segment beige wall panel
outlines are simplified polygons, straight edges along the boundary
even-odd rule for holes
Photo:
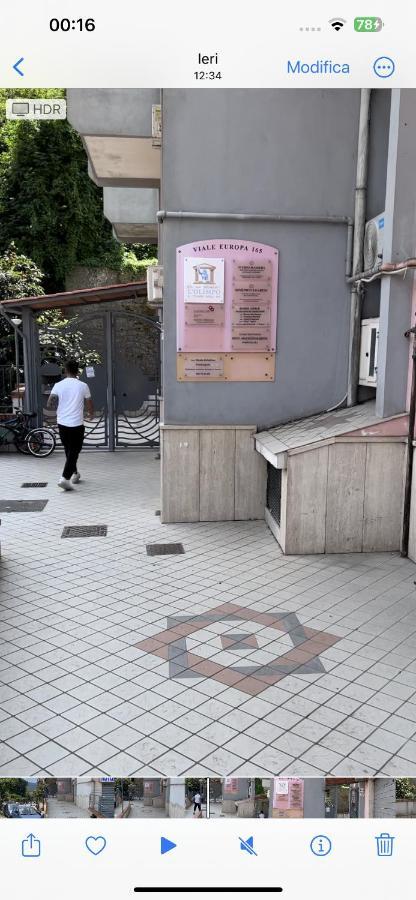
[[[176,522],[190,522],[199,521],[199,431],[182,429],[177,431],[161,429],[162,497],[161,520],[163,523]]]
[[[203,429],[200,433],[200,521],[225,521],[234,519],[235,495],[235,446],[236,434],[234,430],[213,430]]]
[[[389,551],[398,550],[400,545],[402,514],[405,448],[404,444],[382,444],[368,443],[367,448],[364,513],[363,551]]]
[[[235,434],[235,520],[263,519],[266,495],[267,466],[266,461],[255,449],[254,438],[251,431],[237,430]]]
[[[363,534],[363,519],[366,448],[366,444],[338,444],[329,445],[326,523],[326,553],[360,552],[362,548]]]
[[[328,462],[328,446],[314,450],[288,457],[288,474],[285,553],[290,554],[301,554],[324,553],[325,545],[326,495]]]
[[[177,352],[177,380],[187,382],[254,382],[273,381],[275,377],[275,362],[276,354],[271,352],[266,353],[244,352],[223,353],[217,352]]]

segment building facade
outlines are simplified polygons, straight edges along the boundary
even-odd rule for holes
[[[104,211],[120,240],[158,240],[159,263],[163,266],[163,392],[161,521],[167,522],[264,518],[286,553],[399,550],[403,515],[407,414],[409,403],[409,340],[404,335],[416,317],[413,264],[416,243],[415,190],[412,170],[416,135],[416,90],[89,90],[68,90],[68,117],[84,140],[92,179],[104,189]],[[216,309],[204,285],[187,300],[186,266],[190,256],[193,269],[205,259],[205,268],[225,266],[224,291]],[[255,278],[263,279],[265,303],[254,302],[251,291]],[[402,265],[401,274],[384,271],[385,264]],[[296,436],[287,433],[286,423],[298,423]],[[411,530],[411,554],[416,554],[416,530]],[[263,273],[255,273],[255,259],[264,259]],[[310,418],[324,413],[324,421]]]
[[[214,783],[211,789],[212,804],[217,815],[250,818],[264,817],[281,819],[316,818],[394,818],[396,814],[396,779],[379,778],[375,779],[317,778],[288,778],[284,777],[270,779],[240,778],[225,778]]]

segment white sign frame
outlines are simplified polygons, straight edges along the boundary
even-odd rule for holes
[[[225,263],[224,258],[192,257],[184,257],[184,303],[224,303],[224,269]]]

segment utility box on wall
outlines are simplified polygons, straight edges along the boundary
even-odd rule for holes
[[[359,374],[359,384],[365,386],[377,387],[377,367],[379,334],[379,318],[362,319],[361,328],[360,363]]]

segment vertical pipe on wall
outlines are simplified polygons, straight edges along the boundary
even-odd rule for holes
[[[410,526],[411,498],[412,488],[412,479],[414,455],[414,437],[416,414],[416,326],[407,332],[405,336],[412,335],[412,375],[408,426],[405,480],[402,534],[400,553],[403,558],[408,556]]]
[[[115,421],[117,413],[115,408],[116,404],[115,396],[114,373],[114,356],[113,319],[112,312],[108,309],[105,314],[106,340],[107,372],[107,396],[108,418],[108,427],[109,431],[108,440],[108,447],[109,451],[115,451]]]
[[[363,270],[363,251],[366,216],[370,119],[370,111],[371,89],[362,89],[360,100],[359,129],[357,155],[357,164],[355,192],[353,254],[352,276],[357,275]],[[347,401],[348,407],[356,404],[358,391],[362,295],[360,286],[354,282],[351,291],[349,365]]]

